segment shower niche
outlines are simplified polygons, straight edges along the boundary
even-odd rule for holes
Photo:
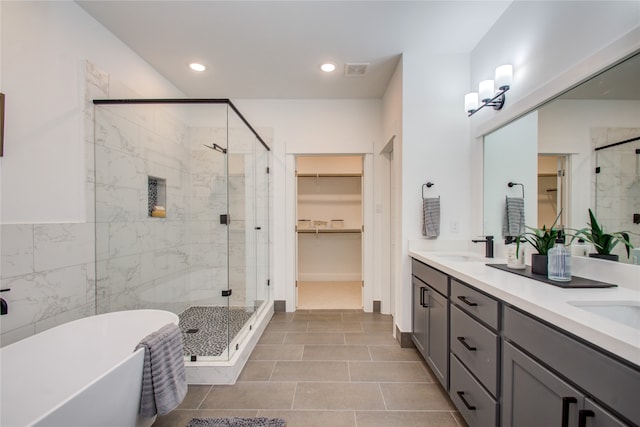
[[[269,244],[270,220],[269,147],[229,100],[94,100],[96,270],[96,312],[101,313],[134,309],[162,309],[178,314],[183,335],[187,379],[191,383],[228,383],[234,381],[273,311],[273,300],[269,287]],[[225,215],[231,220],[221,224],[220,215]]]
[[[148,179],[148,213],[150,217],[155,217],[166,218],[166,181],[165,179],[149,176]]]

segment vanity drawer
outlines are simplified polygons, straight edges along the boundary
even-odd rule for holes
[[[498,386],[498,372],[499,336],[484,326],[455,306],[451,306],[450,346],[451,350],[484,386],[490,391],[493,396],[497,396]]]
[[[455,304],[463,310],[484,322],[494,329],[498,331],[499,305],[498,301],[452,278],[451,281],[451,302]]]
[[[448,276],[445,274],[415,259],[412,259],[412,274],[427,284],[446,297],[448,297]]]
[[[497,422],[498,404],[491,396],[473,377],[452,353],[450,356],[450,395],[451,399],[470,427],[495,427]]]

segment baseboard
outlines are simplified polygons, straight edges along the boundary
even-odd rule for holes
[[[396,339],[399,343],[401,348],[415,348],[415,346],[411,338],[411,333],[407,332],[401,332],[397,326],[396,327]]]
[[[278,313],[279,312],[286,312],[286,300],[275,300],[274,303],[274,312]]]
[[[373,312],[376,313],[381,313],[381,301],[379,300],[374,300],[373,303]]]

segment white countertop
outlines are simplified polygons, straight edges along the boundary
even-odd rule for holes
[[[601,303],[625,301],[640,302],[640,290],[625,287],[586,289],[568,289],[555,286],[490,267],[485,263],[507,263],[502,259],[479,258],[477,254],[464,252],[434,252],[419,250],[410,250],[410,256],[508,303],[575,335],[640,367],[640,330],[569,304],[578,301],[596,301]]]

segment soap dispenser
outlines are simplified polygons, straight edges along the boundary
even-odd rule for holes
[[[564,244],[565,242],[563,233],[559,232],[558,236],[555,242],[555,246],[548,251],[548,279],[555,281],[566,282],[571,281],[571,254]]]
[[[571,246],[571,255],[574,256],[580,256],[587,257],[589,253],[589,245],[581,238],[579,238],[575,244],[574,242]]]
[[[518,238],[507,238],[505,241],[507,249],[507,267],[514,269],[526,269],[525,260],[525,246],[521,244],[525,241],[521,240],[519,245],[517,239]]]

